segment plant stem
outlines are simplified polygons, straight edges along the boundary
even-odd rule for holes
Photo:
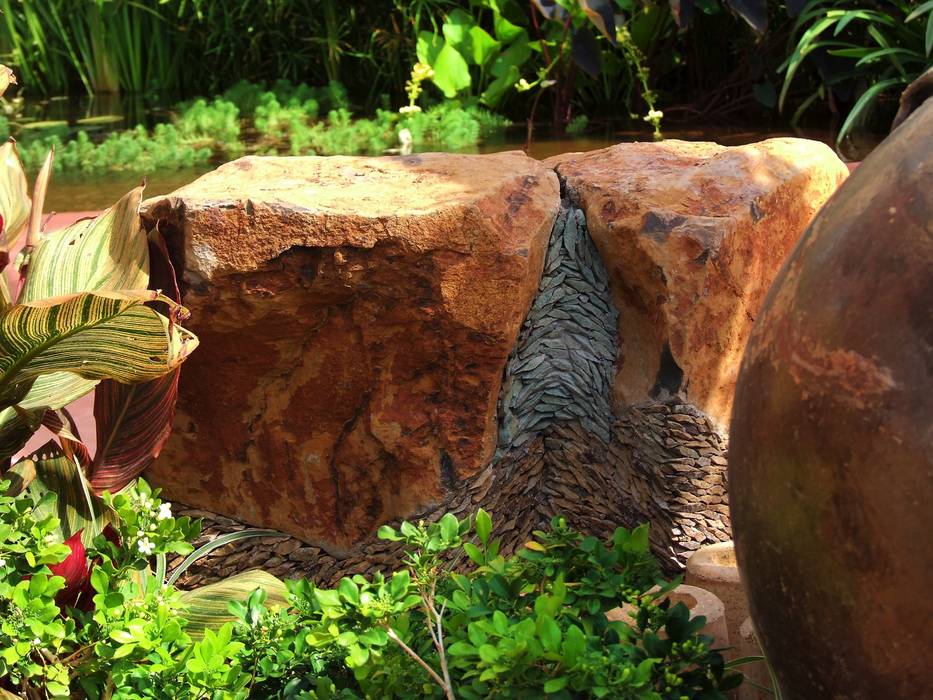
[[[449,700],[455,700],[452,690],[443,680],[419,655],[400,639],[395,631],[387,625],[385,625],[387,635],[409,655],[413,659],[418,663],[428,672],[431,677],[442,689]]]

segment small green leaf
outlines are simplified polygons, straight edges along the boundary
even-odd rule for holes
[[[565,676],[550,679],[544,683],[543,687],[544,693],[555,693],[565,688],[569,682],[569,678]]]
[[[476,521],[475,526],[477,535],[480,541],[484,546],[487,545],[492,529],[492,521],[490,515],[484,510],[480,508],[477,513],[475,519]]]

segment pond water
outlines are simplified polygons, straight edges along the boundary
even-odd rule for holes
[[[47,200],[47,209],[51,211],[94,211],[107,207],[142,180],[143,175],[136,172],[123,172],[94,175],[70,172],[56,175],[53,179]],[[555,137],[542,130],[536,130],[536,136],[527,152],[534,158],[542,159],[563,153],[588,151],[603,148],[616,143],[652,140],[649,131],[623,130],[607,128],[601,132],[575,138]],[[665,137],[696,141],[713,141],[726,145],[740,145],[778,136],[795,136],[815,139],[834,146],[834,135],[828,130],[755,129],[712,127],[665,130]],[[153,172],[145,175],[147,181],[146,196],[150,197],[169,193],[217,167],[220,161],[193,168]],[[526,148],[525,127],[513,127],[501,138],[466,150],[463,152],[483,153]],[[848,152],[839,155],[845,160],[861,160],[880,140],[881,136],[863,136],[859,142],[850,146]]]

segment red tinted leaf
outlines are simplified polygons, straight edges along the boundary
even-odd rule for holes
[[[56,603],[61,607],[80,607],[84,608],[90,604],[92,596],[92,590],[90,584],[90,569],[85,548],[82,542],[82,531],[78,531],[63,543],[71,548],[71,554],[62,562],[49,567],[53,575],[65,578],[65,588],[56,595]]]
[[[146,383],[128,385],[109,381],[102,382],[96,389],[94,413],[97,426],[97,450],[91,472],[91,485],[96,492],[120,490],[149,466],[161,450],[170,433],[177,398],[179,373],[177,369],[163,377]]]
[[[158,455],[170,434],[178,392],[179,369],[175,369],[163,377],[146,383],[129,385],[108,381],[101,382],[96,389],[94,412],[97,429],[97,450],[91,471],[91,486],[99,493],[105,490],[118,491],[147,468]],[[149,289],[161,290],[165,295],[178,301],[180,297],[175,274],[163,237],[156,229],[149,237],[150,273]]]

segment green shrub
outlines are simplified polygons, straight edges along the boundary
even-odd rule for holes
[[[672,583],[650,592],[659,572],[648,550],[647,525],[631,531],[619,528],[608,543],[574,532],[560,517],[509,558],[501,555],[486,512],[462,521],[449,514],[434,523],[380,528],[380,537],[401,543],[404,565],[390,575],[345,577],[335,589],[319,588],[305,580],[287,582],[288,596],[273,604],[269,590],[258,587],[227,604],[228,612],[204,629],[193,621],[205,611],[223,608],[220,590],[210,586],[182,595],[149,568],[150,556],[192,550],[185,542],[198,532],[198,524],[176,518],[142,480],[119,496],[105,498],[113,531],[97,536],[87,552],[62,539],[52,492],[23,491],[18,497],[0,496],[0,611],[6,621],[0,632],[0,688],[16,691],[27,686],[59,697],[94,698],[110,692],[115,700],[221,698],[466,698],[626,698],[646,700],[721,699],[742,677],[725,672],[722,657],[698,631],[706,621],[690,618],[686,606],[661,600]],[[633,611],[630,622],[609,621],[605,613],[627,602]],[[65,607],[61,593],[77,586],[88,596]],[[65,584],[75,568],[85,574]]]

